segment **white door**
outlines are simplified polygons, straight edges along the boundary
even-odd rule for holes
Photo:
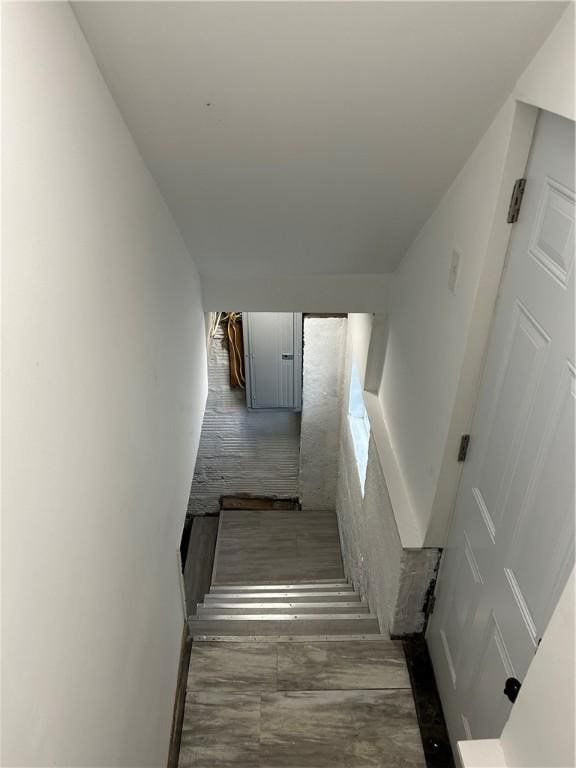
[[[513,702],[503,693],[508,678],[522,681],[574,561],[574,405],[575,393],[574,332],[574,122],[543,112],[539,117],[527,171],[527,184],[519,221],[514,227],[506,270],[502,281],[468,453],[459,489],[455,513],[437,587],[437,604],[428,629],[427,637],[451,739],[499,737]]]
[[[247,404],[249,408],[301,410],[302,356],[302,315],[298,313],[248,312],[243,314]]]

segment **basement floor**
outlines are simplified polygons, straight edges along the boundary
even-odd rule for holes
[[[280,411],[251,410],[246,407],[246,390],[230,388],[230,371],[224,326],[220,325],[210,348],[208,367],[209,390],[204,416],[194,475],[189,498],[188,511],[190,515],[216,514],[220,508],[220,496],[228,494],[250,493],[257,489],[259,494],[282,498],[298,497],[299,493],[300,433],[300,413]]]

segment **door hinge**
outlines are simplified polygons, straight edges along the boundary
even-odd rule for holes
[[[520,211],[524,192],[526,184],[526,178],[521,178],[516,180],[513,188],[507,218],[507,223],[514,223],[518,221]]]
[[[470,441],[470,434],[465,434],[461,436],[459,449],[458,454],[458,462],[464,462],[466,459],[469,445]]]
[[[433,613],[435,609],[436,601],[437,600],[436,595],[432,594],[429,599],[426,608],[426,618],[429,618]]]

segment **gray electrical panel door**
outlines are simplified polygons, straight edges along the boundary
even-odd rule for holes
[[[302,313],[251,312],[242,314],[245,353],[246,385],[247,407],[255,409],[280,409],[301,410],[302,388]]]

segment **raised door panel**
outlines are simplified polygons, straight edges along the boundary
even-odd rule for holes
[[[491,611],[486,628],[482,644],[477,655],[478,660],[475,666],[471,686],[475,694],[467,699],[468,704],[464,706],[463,711],[468,732],[467,737],[474,739],[491,738],[508,716],[512,704],[504,694],[504,684],[507,678],[517,676],[507,647],[495,614]]]
[[[549,338],[524,305],[518,300],[513,308],[507,342],[503,350],[488,434],[481,463],[478,487],[474,489],[485,523],[494,542],[499,528],[508,484],[511,477],[535,394],[545,362]]]
[[[549,618],[553,606],[567,577],[574,558],[574,471],[574,427],[575,409],[574,404],[575,388],[574,367],[565,360],[564,371],[556,395],[552,400],[533,469],[521,504],[517,504],[518,514],[509,516],[513,519],[508,550],[504,558],[506,576],[512,596],[520,611],[527,631],[536,647]],[[511,629],[520,627],[511,623]]]

